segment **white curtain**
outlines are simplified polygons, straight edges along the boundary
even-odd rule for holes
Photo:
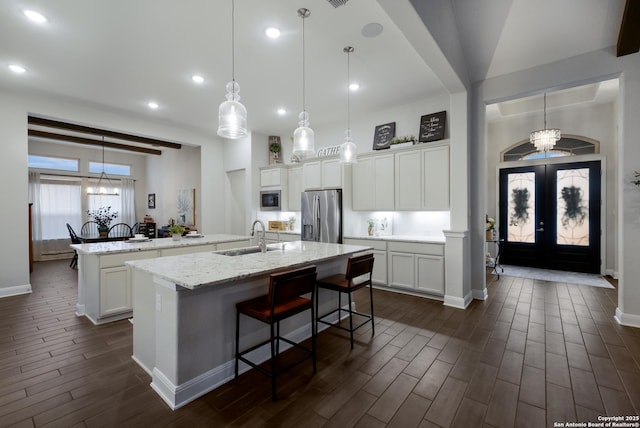
[[[40,260],[42,249],[42,238],[41,215],[40,190],[40,174],[37,172],[29,172],[29,201],[32,205],[32,238],[33,244],[34,260]]]
[[[121,192],[121,221],[133,227],[136,222],[135,201],[135,181],[131,179],[121,179],[121,185],[122,183]]]

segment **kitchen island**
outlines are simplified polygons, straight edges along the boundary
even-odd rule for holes
[[[132,282],[124,261],[156,258],[163,256],[220,250],[247,246],[251,237],[226,234],[212,234],[195,237],[185,237],[177,241],[167,238],[154,239],[136,242],[135,240],[79,244],[70,245],[78,254],[78,297],[75,311],[78,316],[85,316],[95,324],[100,324],[131,317],[133,309],[132,298]]]
[[[152,376],[151,386],[173,410],[178,408],[232,379],[234,375],[235,329],[235,303],[268,293],[268,277],[271,273],[293,269],[312,264],[317,266],[318,277],[345,271],[347,258],[356,253],[371,250],[370,246],[343,245],[301,241],[268,245],[268,252],[236,255],[226,255],[219,251],[126,262],[132,269],[134,296],[133,359]],[[309,313],[301,313],[280,323],[282,333],[296,342],[311,336]],[[243,317],[240,330],[241,350],[268,338],[268,325]],[[324,313],[338,301],[334,293],[321,293],[319,297],[320,312]],[[249,356],[254,360],[268,360],[270,350],[262,346]],[[240,370],[245,371],[248,367],[241,363]]]

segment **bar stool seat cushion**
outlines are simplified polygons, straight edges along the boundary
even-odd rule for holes
[[[268,323],[284,319],[303,311],[311,309],[312,305],[311,299],[300,297],[294,297],[275,305],[274,306],[273,320],[271,320],[271,303],[268,295],[264,295],[237,304],[237,309],[241,313],[259,320]]]

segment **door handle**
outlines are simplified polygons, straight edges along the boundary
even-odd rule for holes
[[[536,229],[536,232],[543,232],[544,230],[544,228],[540,228]]]

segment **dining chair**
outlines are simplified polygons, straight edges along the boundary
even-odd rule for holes
[[[319,291],[321,288],[338,292],[338,308],[321,316],[318,311],[318,300],[316,297],[316,306],[317,322],[318,322],[350,332],[351,350],[354,347],[353,332],[359,328],[370,322],[372,327],[372,337],[375,332],[373,299],[372,284],[371,280],[374,261],[374,255],[371,253],[358,256],[353,256],[348,259],[347,266],[345,274],[337,274],[321,278],[316,281],[316,285]],[[353,309],[352,304],[352,293],[357,290],[369,286],[370,298],[370,314],[361,313]],[[340,326],[342,312],[348,313],[349,317],[349,327]],[[341,297],[343,293],[348,294],[348,309],[342,308]],[[353,314],[365,319],[362,322],[354,327],[353,322]],[[327,321],[326,318],[337,312],[338,316],[336,321]]]
[[[90,235],[98,235],[98,226],[97,222],[93,221],[87,221],[82,225],[81,230],[81,235],[87,236]]]
[[[109,228],[107,236],[109,238],[122,238],[122,240],[128,239],[133,237],[132,228],[128,224],[124,223],[117,223]]]
[[[314,317],[316,266],[312,265],[303,268],[272,274],[269,278],[269,291],[267,295],[263,295],[249,300],[236,303],[235,360],[235,376],[238,377],[239,363],[241,361],[272,378],[272,400],[276,401],[276,377],[284,372],[311,357],[313,364],[313,373],[316,373],[316,335]],[[280,335],[280,321],[307,310],[311,311],[311,334],[312,342],[311,349]],[[270,325],[270,338],[241,352],[239,346],[240,314],[263,322]],[[303,355],[282,367],[278,363],[280,341],[283,341],[303,351]],[[267,344],[270,344],[271,356],[270,367],[252,362],[245,355]]]
[[[70,225],[69,223],[66,223],[67,228],[69,232],[72,244],[81,244],[82,242],[80,238],[77,235],[74,230]],[[74,250],[74,255],[71,261],[69,266],[73,269],[77,268],[78,255],[76,250]]]

